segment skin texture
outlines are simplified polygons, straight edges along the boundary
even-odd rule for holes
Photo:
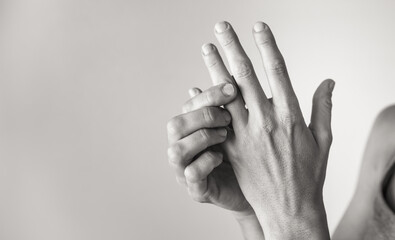
[[[382,111],[378,116],[372,128],[366,147],[360,172],[357,188],[347,210],[333,236],[333,239],[339,240],[344,239],[354,240],[361,239],[395,239],[395,216],[394,212],[395,206],[395,181],[393,168],[391,172],[391,168],[395,163],[395,106],[390,106]],[[386,176],[388,176],[388,184],[384,181]]]
[[[245,238],[253,240],[264,239],[262,229],[252,208],[242,193],[233,170],[229,162],[224,156],[221,144],[214,144],[209,138],[208,134],[200,134],[201,141],[201,146],[196,146],[195,142],[188,141],[195,132],[207,131],[209,128],[224,129],[230,124],[229,113],[217,106],[226,105],[234,100],[237,96],[237,89],[232,85],[227,85],[227,92],[223,91],[225,84],[220,84],[209,89],[203,92],[198,88],[190,89],[189,93],[191,97],[183,106],[183,114],[173,118],[168,122],[169,144],[169,163],[175,170],[178,183],[187,187],[189,195],[196,201],[200,202],[211,203],[231,211],[238,222]],[[220,137],[220,142],[225,141],[225,138]],[[197,148],[201,150],[200,152],[196,151]]]
[[[230,115],[227,111],[219,107],[224,104],[233,100],[237,94],[235,88],[231,85],[233,92],[228,96],[222,91],[225,84],[221,84],[193,97],[183,105],[183,110],[184,114],[177,116],[170,120],[168,124],[169,140],[170,145],[168,151],[170,165],[175,169],[179,183],[187,186],[189,194],[195,201],[202,202],[208,202],[229,210],[246,215],[254,212],[242,193],[232,168],[229,162],[224,154],[224,150],[220,144],[226,140],[228,132],[227,126],[229,125],[231,120]],[[226,135],[220,136],[218,130],[225,131]]]
[[[222,22],[215,25],[215,34],[224,51],[230,67],[228,72],[215,46],[211,44],[204,45],[202,51],[204,60],[214,85],[225,82],[233,83],[232,74],[239,88],[239,92],[232,101],[224,105],[232,117],[232,129],[228,128],[226,138],[220,137],[214,133],[212,128],[222,127],[227,125],[205,125],[209,130],[200,135],[206,143],[201,145],[202,140],[194,139],[201,147],[190,146],[189,154],[185,153],[187,144],[194,142],[186,139],[194,137],[197,125],[192,128],[178,125],[180,121],[187,125],[186,121],[171,120],[168,125],[169,139],[169,160],[176,170],[178,178],[182,178],[182,168],[190,195],[199,202],[207,202],[251,216],[251,207],[256,215],[267,239],[329,239],[325,210],[322,199],[322,188],[325,178],[326,164],[332,139],[330,123],[331,115],[331,95],[334,85],[333,80],[326,80],[318,88],[314,96],[311,123],[307,126],[302,115],[286,69],[284,60],[276,45],[274,38],[268,26],[260,22],[255,24],[253,34],[262,57],[263,63],[274,99],[269,100],[262,89],[250,61],[244,51],[230,23]],[[190,166],[208,152],[222,153],[210,158],[219,160],[209,168],[200,175],[202,171],[188,170]],[[229,165],[229,172],[233,170],[235,176],[224,182],[209,180],[219,175],[213,173],[225,163]],[[225,191],[228,181],[233,187],[238,186],[241,191]],[[217,151],[209,146],[220,144],[221,149]],[[199,149],[202,154],[199,158],[193,160]],[[236,192],[235,196],[223,198],[218,196],[230,196]],[[189,131],[176,130],[183,127]],[[218,186],[225,186],[220,192]],[[199,104],[188,104],[193,107]],[[216,181],[214,185],[209,184]]]
[[[241,211],[232,211],[235,218],[239,224],[243,235],[246,240],[265,240],[264,236],[263,231],[255,214],[250,205],[248,203],[249,207]],[[214,101],[220,102],[224,102],[224,106],[228,104],[230,99],[226,99],[225,94],[216,94],[215,97],[201,97],[206,95],[210,90],[202,94],[199,99],[204,102],[210,99],[217,99]],[[238,185],[237,181],[233,181],[229,183],[234,184],[233,188],[237,188],[237,191],[229,192],[232,194],[229,198],[233,199],[237,199],[242,198],[244,203],[245,196],[239,191],[240,187]],[[189,90],[189,95],[193,98],[198,95],[202,93],[202,89],[194,88]],[[227,178],[235,179],[235,176],[233,170],[225,172],[230,176]],[[206,183],[206,192],[213,192],[209,187],[210,185]],[[215,176],[215,166],[211,166],[210,169],[213,169],[213,173],[207,173]],[[221,151],[220,145],[215,147],[216,151]],[[209,175],[203,178],[212,179]],[[187,106],[192,102],[197,100],[187,102]],[[229,164],[227,160],[224,164]],[[222,186],[216,186],[217,189]],[[218,85],[223,87],[223,84]],[[225,192],[224,190],[219,192]],[[220,100],[219,98],[224,98]],[[185,112],[185,106],[184,109]]]

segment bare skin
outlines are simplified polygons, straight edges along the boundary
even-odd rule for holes
[[[273,35],[267,25],[259,22],[254,27],[254,37],[261,55],[272,92],[273,99],[268,100],[260,85],[251,63],[244,51],[230,23],[222,22],[216,25],[216,36],[224,51],[232,73],[240,90],[231,103],[224,104],[232,118],[232,128],[225,131],[217,129],[224,126],[228,123],[205,125],[200,130],[196,123],[191,127],[185,127],[188,121],[181,120],[177,117],[169,122],[168,128],[169,136],[169,160],[175,169],[179,180],[185,178],[186,185],[191,196],[198,201],[211,203],[241,213],[247,213],[249,217],[253,216],[251,210],[255,213],[260,225],[267,239],[329,239],[325,210],[322,199],[322,187],[325,177],[326,163],[332,138],[330,125],[331,109],[331,95],[334,85],[332,80],[323,81],[314,95],[311,122],[307,127],[302,115],[286,69],[284,60],[276,45]],[[231,76],[214,46],[209,44],[203,47],[203,56],[214,84],[224,82],[233,83]],[[220,177],[213,181],[208,179],[222,175],[209,173],[229,163],[237,181],[218,181]],[[223,197],[234,192],[225,190],[230,186],[241,188],[233,198]],[[209,119],[214,119],[221,112],[212,108]],[[206,148],[217,144],[222,144],[219,151]],[[181,115],[187,120],[191,114],[196,114],[197,110]],[[243,204],[245,199],[249,205]],[[193,98],[198,98],[202,93]],[[248,105],[248,110],[243,106]]]
[[[360,174],[360,180],[353,199],[332,239],[395,239],[395,171],[393,167],[395,160],[395,105],[384,110],[377,118],[367,145]],[[230,210],[239,222],[245,239],[264,239],[263,228],[265,215],[270,214],[270,210],[263,210],[258,207],[254,208],[253,198],[245,196],[250,194],[239,184],[242,177],[237,177],[233,168],[238,166],[239,162],[233,164],[226,147],[229,138],[234,139],[235,132],[227,127],[228,121],[219,120],[213,117],[211,125],[206,123],[207,119],[194,118],[195,122],[193,130],[223,127],[227,133],[225,138],[218,138],[214,141],[209,141],[210,135],[206,134],[204,146],[196,157],[187,159],[178,158],[183,164],[171,161],[179,173],[177,178],[179,182],[187,187],[190,195],[198,202],[208,202]],[[248,82],[261,93],[248,94],[232,93],[231,97],[220,94],[220,89],[225,85],[216,86],[204,92],[197,88],[190,90],[191,99],[184,106],[184,114],[209,107],[218,108],[223,104],[233,118],[232,125],[246,121],[248,113],[252,111],[254,98],[264,95],[254,80],[255,76],[249,62],[234,35],[227,38],[217,32],[217,37],[222,46],[237,45],[232,51],[224,49],[230,63],[232,73],[236,76],[236,81],[246,77],[252,82]],[[203,57],[214,84],[226,82],[235,84],[224,66],[221,58],[212,44],[202,46]],[[293,233],[281,236],[270,232],[271,228],[278,228],[278,225],[266,225],[265,232],[270,238],[279,239],[326,239],[328,234],[318,234],[302,230],[302,236],[300,229],[292,229]],[[179,136],[175,139],[182,139],[181,135],[187,136],[192,133],[191,129],[181,134],[174,130],[186,127],[179,122],[186,124],[189,121],[173,119],[169,123],[169,140],[172,133]],[[325,81],[317,91],[314,100],[315,106],[324,106],[331,101],[327,91],[323,90],[325,86]],[[314,131],[314,118],[328,110],[316,108],[313,110],[312,123],[309,128]],[[278,54],[275,48],[269,51],[276,53],[270,57],[263,52],[264,63],[270,63]],[[305,227],[313,229],[315,224],[319,225],[326,220],[319,219],[312,224],[307,223]],[[241,86],[242,92],[249,92],[249,86]],[[279,87],[276,83],[271,83],[272,91]],[[249,110],[241,108],[245,103],[249,106]],[[239,61],[239,65],[233,61],[235,56]],[[286,64],[277,62],[278,66],[282,67]],[[217,109],[229,117],[222,109]],[[271,41],[264,40],[265,45]],[[286,221],[281,223],[290,226]],[[230,28],[225,26],[226,32]],[[286,73],[282,69],[279,73]],[[175,143],[174,139],[168,142]],[[258,34],[258,47],[260,39]],[[274,103],[271,98],[269,102]]]
[[[395,179],[392,167],[395,162],[395,106],[391,106],[383,110],[376,119],[367,143],[360,172],[358,184],[353,198],[337,229],[332,238],[336,240],[348,239],[346,240],[375,239],[395,239]]]
[[[174,154],[170,149],[169,158],[169,162],[176,172],[176,178],[179,184],[186,186],[190,195],[195,201],[202,202],[208,202],[225,209],[230,210],[240,226],[245,239],[258,240],[264,239],[263,232],[254,211],[242,193],[233,170],[227,158],[224,158],[224,150],[221,145],[216,143],[222,143],[226,141],[226,137],[218,136],[217,132],[206,133],[200,134],[201,140],[199,141],[187,140],[193,138],[193,132],[206,131],[209,129],[226,129],[230,122],[230,114],[218,106],[230,104],[238,95],[236,88],[231,84],[227,85],[224,83],[215,86],[203,92],[197,88],[191,89],[189,93],[191,97],[183,106],[183,114],[176,116],[168,122],[169,142],[171,145],[180,144],[183,152]],[[210,140],[209,134],[215,138],[220,140]]]

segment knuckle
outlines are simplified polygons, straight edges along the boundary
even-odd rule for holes
[[[317,103],[322,104],[327,107],[331,106],[332,104],[332,93],[329,92],[323,93],[317,91],[313,96],[313,101]]]
[[[204,142],[207,142],[210,138],[210,134],[208,130],[206,129],[200,129],[199,132]]]
[[[261,125],[260,123],[260,128],[266,136],[270,135],[274,132],[275,128],[275,125],[273,121],[269,120],[265,120]]]
[[[329,96],[325,98],[325,106],[328,108],[332,107],[332,100],[330,96]]]
[[[218,60],[216,58],[212,57],[207,57],[206,62],[205,60],[206,66],[208,69],[214,68],[218,63]]]
[[[286,65],[284,60],[282,59],[284,58],[280,58],[280,59],[275,60],[271,63],[269,64],[268,69],[273,72],[280,75],[283,75],[287,73]]]
[[[182,111],[183,113],[187,113],[190,112],[193,107],[192,106],[193,104],[190,99],[189,101],[185,102],[182,107]]]
[[[177,135],[179,131],[179,129],[183,127],[184,125],[184,121],[182,117],[178,116],[175,117],[168,121],[167,125],[167,129],[169,134]]]
[[[191,192],[189,189],[190,193],[189,194],[194,201],[201,203],[208,203],[209,201],[209,200],[206,194],[202,194],[194,192]]]
[[[234,34],[230,33],[227,36],[222,39],[221,44],[224,47],[231,47],[235,44],[236,40],[236,36]]]
[[[205,98],[207,105],[211,105],[215,103],[215,93],[212,91],[206,91],[205,94]]]
[[[205,109],[204,107],[202,112],[203,116],[203,119],[208,123],[210,123],[214,121],[214,112],[213,108],[209,107],[205,107]]]
[[[234,77],[240,79],[251,77],[253,74],[253,70],[252,65],[250,61],[240,61],[240,62],[236,64],[234,71]]]
[[[169,163],[173,165],[178,165],[180,163],[180,159],[182,159],[183,151],[182,146],[179,144],[173,144],[172,146],[168,148],[168,155]]]
[[[215,161],[217,158],[217,156],[211,151],[206,151],[204,155],[205,158],[211,162],[211,161]]]
[[[329,146],[331,145],[333,140],[333,136],[331,132],[330,131],[326,131],[322,133],[321,136],[325,143]]]
[[[200,181],[201,173],[198,168],[190,166],[186,168],[184,172],[185,178],[186,178],[188,182],[195,183],[199,181]]]
[[[266,47],[271,46],[274,42],[272,38],[268,37],[263,37],[265,38],[262,38],[258,40],[257,41],[257,45],[262,47]]]
[[[280,113],[279,115],[279,119],[280,123],[284,126],[295,126],[298,121],[298,117],[290,111],[291,112],[285,113]]]
[[[203,196],[199,195],[195,195],[191,197],[193,198],[193,200],[200,203],[207,203],[209,202],[207,198]]]

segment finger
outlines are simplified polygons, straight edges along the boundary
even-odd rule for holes
[[[212,44],[206,44],[202,46],[202,54],[204,61],[209,73],[213,83],[215,85],[223,83],[230,83],[237,87],[236,83],[227,70],[221,57],[216,47]],[[247,122],[248,112],[245,107],[245,103],[242,95],[238,93],[233,102],[229,103],[225,106],[231,114],[235,124],[245,125]]]
[[[317,89],[314,95],[313,100],[313,107],[312,111],[310,128],[312,131],[319,146],[328,151],[332,141],[331,120],[332,100],[332,92],[336,83],[332,80],[324,80]]]
[[[257,22],[254,26],[254,36],[256,44],[259,50],[272,93],[273,99],[273,104],[279,107],[284,108],[294,107],[298,103],[290,81],[284,59],[277,46],[273,35],[270,29],[267,25],[262,22]]]
[[[194,111],[179,115],[173,118],[169,121],[167,126],[168,132],[169,143],[171,144],[181,139],[198,130],[198,129],[207,128],[225,127],[230,124],[231,120],[231,116],[226,110],[219,107],[203,107]]]
[[[202,90],[198,88],[191,88],[191,90],[190,88],[188,92],[190,97],[191,98],[192,98],[201,93],[202,93]]]
[[[219,128],[217,129],[201,129],[182,139],[171,145],[168,149],[168,156],[169,164],[174,168],[176,172],[176,176],[181,179],[184,178],[184,171],[186,166],[189,165],[193,158],[201,152],[205,150],[209,147],[223,142],[226,140],[227,132],[225,128]]]
[[[235,87],[229,83],[221,83],[223,84],[216,85],[188,100],[183,106],[183,111],[184,113],[192,111],[203,107],[216,106],[220,106],[225,105],[231,102],[237,95]]]
[[[232,27],[229,23],[225,22],[220,22],[215,25],[215,35],[218,40],[224,51],[230,67],[231,72],[233,75],[238,85],[242,95],[249,109],[251,109],[253,113],[255,108],[259,108],[260,109],[268,105],[268,102],[265,94],[259,82],[254,70],[251,62],[242,47],[237,36]]]
[[[207,178],[210,173],[218,166],[222,163],[223,159],[222,153],[218,152],[206,151],[198,158],[186,167],[184,173],[190,196],[195,200],[199,202],[207,202],[207,197],[208,189]]]

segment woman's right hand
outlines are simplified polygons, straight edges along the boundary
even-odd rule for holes
[[[244,216],[255,215],[252,208],[245,198],[240,188],[233,170],[229,162],[224,155],[221,145],[224,142],[234,134],[232,129],[227,127],[231,122],[231,116],[228,111],[220,107],[231,102],[237,95],[236,89],[233,85],[228,83],[215,86],[203,92],[199,89],[195,88],[190,90],[191,99],[184,104],[183,109],[183,114],[176,116],[169,121],[167,127],[169,143],[168,154],[168,159],[171,166],[175,170],[177,181],[181,184],[187,187],[189,194],[195,201],[207,203],[211,203],[223,208],[234,211],[237,215]]]

